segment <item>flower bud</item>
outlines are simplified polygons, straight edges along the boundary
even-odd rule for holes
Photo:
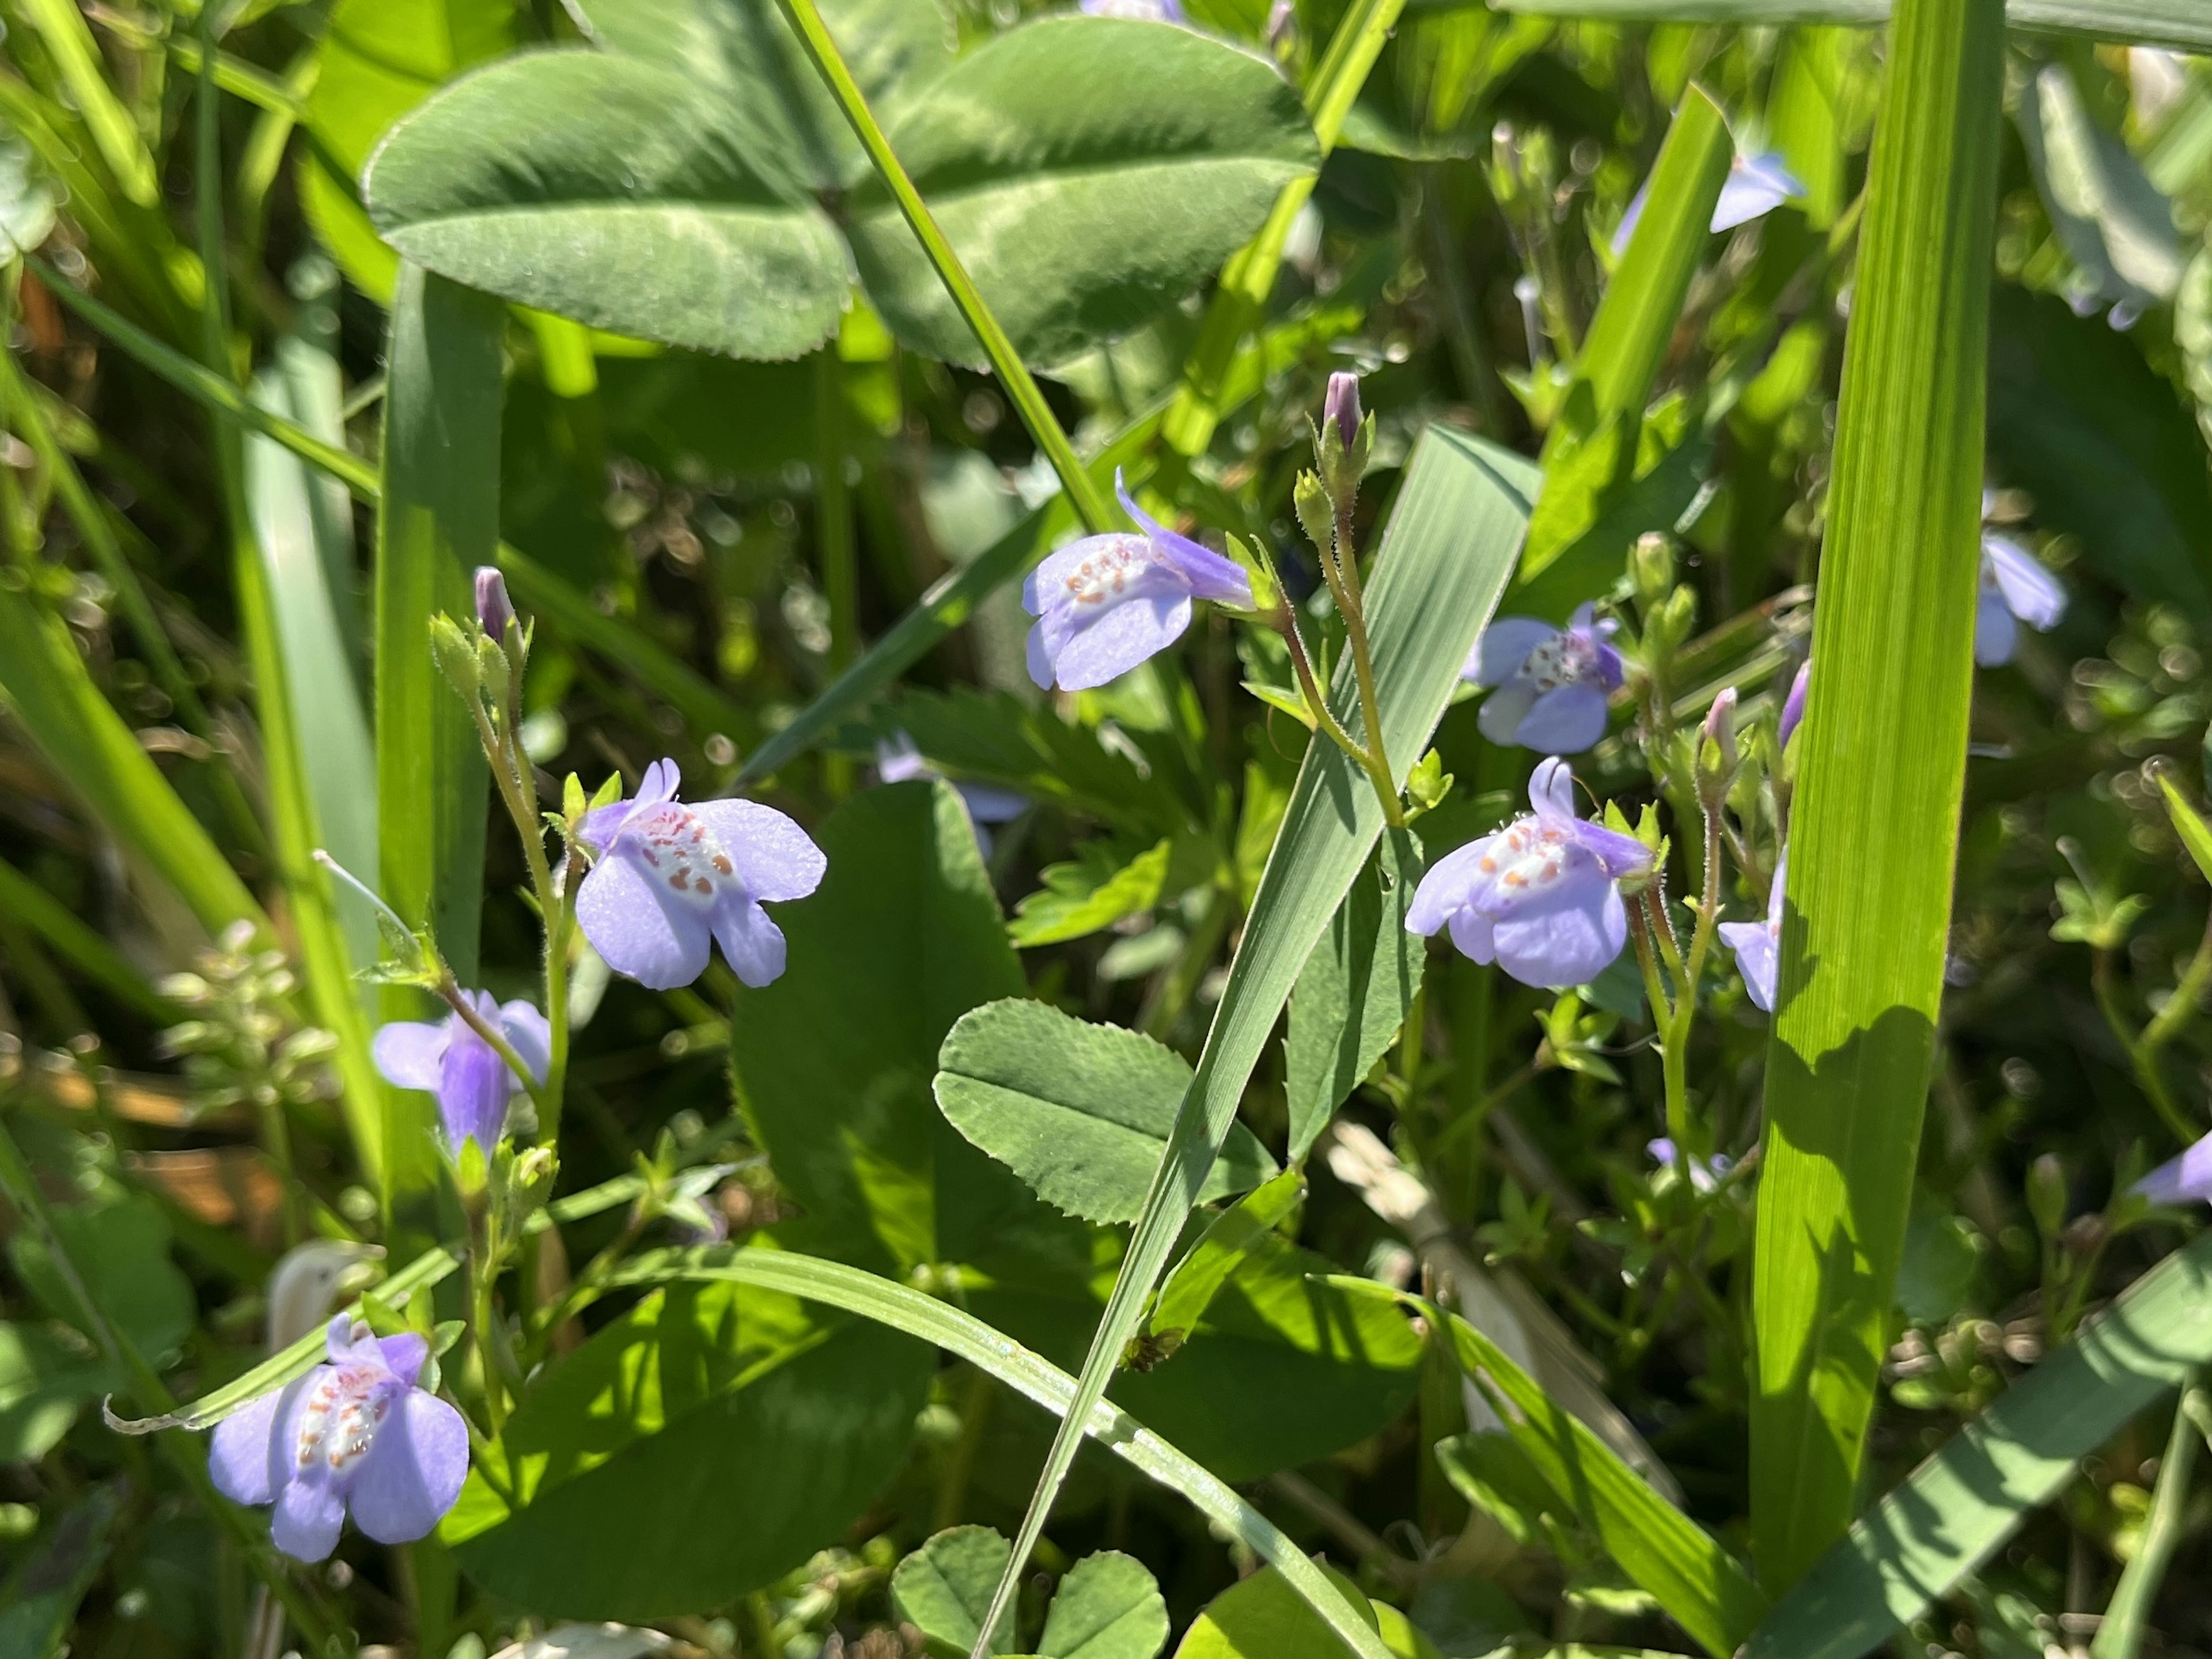
[[[1279,57],[1284,52],[1291,37],[1296,21],[1295,0],[1274,0],[1267,21],[1265,39],[1270,52]]]
[[[2033,1160],[2027,1171],[2026,1197],[2032,1215],[2044,1237],[2055,1241],[2063,1230],[2069,1198],[2064,1171],[2056,1155],[2046,1153]]]
[[[1337,371],[1329,376],[1325,404],[1325,422],[1333,424],[1345,449],[1348,452],[1357,441],[1363,418],[1359,391],[1359,376],[1352,371]]]
[[[1785,700],[1780,714],[1778,738],[1778,746],[1786,750],[1790,739],[1802,721],[1805,710],[1811,665],[1809,658],[1797,671]]]
[[[1298,475],[1294,489],[1294,507],[1300,524],[1317,549],[1327,557],[1333,549],[1334,531],[1333,509],[1328,493],[1318,475],[1308,471]]]
[[[1739,695],[1733,686],[1723,689],[1715,698],[1705,720],[1697,748],[1697,775],[1700,790],[1714,796],[1726,792],[1738,768],[1738,760],[1733,718]]]
[[[482,672],[474,644],[450,618],[440,613],[430,621],[431,647],[437,664],[455,690],[472,706],[481,690]]]
[[[1662,603],[1674,585],[1675,564],[1669,538],[1662,532],[1652,532],[1639,538],[1630,552],[1631,570],[1638,596],[1647,610]]]
[[[477,616],[485,634],[495,641],[503,640],[507,627],[517,618],[502,574],[495,566],[478,566],[474,575]]]

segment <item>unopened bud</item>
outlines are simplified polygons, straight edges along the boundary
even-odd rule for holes
[[[515,621],[515,614],[502,574],[494,566],[478,566],[475,573],[475,596],[477,618],[486,635],[495,641],[503,640],[507,628]]]
[[[2032,1162],[2027,1171],[2026,1196],[2030,1212],[2044,1237],[2055,1240],[2063,1230],[2068,1202],[2067,1182],[2063,1167],[2056,1156],[2046,1152]]]
[[[1280,57],[1291,37],[1296,21],[1295,0],[1274,0],[1266,25],[1265,40],[1271,53]]]
[[[482,674],[474,642],[448,617],[441,614],[433,617],[430,623],[430,641],[434,657],[445,677],[461,696],[472,704],[481,690]]]
[[[1345,449],[1349,451],[1357,441],[1363,417],[1359,390],[1359,375],[1351,371],[1337,371],[1329,376],[1325,404],[1325,421],[1333,424]]]
[[[1735,775],[1738,763],[1733,717],[1739,696],[1735,688],[1728,686],[1716,696],[1703,725],[1697,751],[1697,773],[1701,789],[1717,793],[1725,791]]]
[[[1780,716],[1777,739],[1780,748],[1786,750],[1791,738],[1802,721],[1805,710],[1811,665],[1809,658],[1797,671],[1784,702]]]
[[[1294,486],[1294,506],[1299,522],[1309,538],[1325,556],[1332,551],[1334,531],[1333,508],[1328,490],[1316,472],[1301,472]]]
[[[1669,538],[1655,531],[1639,537],[1630,554],[1631,573],[1638,598],[1647,609],[1662,604],[1674,586],[1676,566]]]

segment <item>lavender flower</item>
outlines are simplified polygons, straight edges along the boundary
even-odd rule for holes
[[[373,1059],[380,1075],[397,1087],[435,1094],[447,1144],[457,1153],[464,1142],[473,1138],[488,1156],[500,1139],[511,1098],[528,1086],[484,1039],[456,1012],[436,1023],[399,1021],[383,1025],[373,1041]],[[531,1082],[544,1082],[550,1061],[550,1032],[546,1018],[526,1000],[499,1005],[488,992],[462,992],[485,1024],[497,1029],[531,1071]]]
[[[1187,15],[1179,0],[1079,0],[1079,10],[1088,15],[1162,22],[1181,26],[1188,23]]]
[[[1980,583],[1976,617],[1975,657],[1980,666],[1996,666],[2010,662],[2016,650],[2019,622],[2042,632],[2057,624],[2067,607],[2066,593],[2054,577],[2019,542],[1984,529],[1981,541]]]
[[[1358,438],[1363,418],[1358,373],[1340,371],[1330,374],[1325,398],[1324,422],[1334,425],[1342,445],[1348,450]]]
[[[1077,691],[1104,684],[1173,644],[1188,627],[1194,599],[1207,599],[1249,609],[1255,604],[1248,575],[1237,563],[1158,525],[1138,507],[1116,474],[1116,496],[1143,534],[1112,533],[1083,538],[1049,555],[1025,580],[1022,599],[1027,611],[1039,619],[1028,637],[1028,668],[1039,687]]]
[[[1786,750],[1790,738],[1802,721],[1805,710],[1811,665],[1809,658],[1796,672],[1781,710],[1778,732],[1778,747]]]
[[[1593,620],[1593,607],[1586,603],[1574,611],[1565,629],[1531,617],[1498,617],[1481,633],[1462,671],[1461,678],[1494,690],[1480,712],[1478,724],[1484,735],[1500,744],[1515,744],[1546,753],[1565,754],[1588,750],[1605,735],[1607,694],[1622,684],[1622,659],[1609,640],[1619,626],[1614,619]]]
[[[993,841],[988,826],[1012,821],[1028,808],[1029,799],[1016,792],[986,785],[952,781],[952,786],[966,806],[979,845],[985,857],[989,857]],[[876,753],[878,780],[886,784],[921,778],[935,780],[944,775],[927,761],[908,733],[900,731],[891,739],[878,742]]]
[[[1732,1161],[1724,1155],[1717,1154],[1709,1160],[1688,1159],[1687,1164],[1690,1181],[1693,1189],[1699,1193],[1713,1193],[1732,1166]],[[1677,1160],[1676,1146],[1670,1138],[1660,1137],[1648,1142],[1645,1149],[1649,1156],[1662,1168],[1671,1168]]]
[[[382,1544],[409,1542],[427,1535],[454,1504],[466,1474],[469,1459],[466,1426],[456,1408],[416,1386],[428,1350],[422,1336],[412,1334],[377,1340],[342,1313],[328,1327],[325,1348],[330,1360],[224,1419],[214,1431],[209,1468],[216,1490],[242,1505],[275,1504],[270,1537],[278,1549],[301,1561],[319,1561],[332,1553],[348,1510],[362,1532]]]
[[[1747,158],[1740,150],[1734,156],[1708,227],[1713,234],[1729,230],[1765,216],[1786,202],[1806,195],[1806,186],[1786,167],[1778,154],[1770,153]],[[1638,189],[1614,234],[1611,248],[1616,257],[1625,252],[1644,206],[1649,191],[1649,180]]]
[[[2153,1170],[2136,1183],[2132,1190],[2155,1204],[2170,1205],[2212,1200],[2212,1135],[2208,1135],[2191,1146],[2183,1153]]]
[[[1720,923],[1718,931],[1723,941],[1735,954],[1750,1000],[1760,1011],[1773,1012],[1778,967],[1778,952],[1784,905],[1786,855],[1778,863],[1765,921]]]
[[[757,988],[769,984],[785,970],[785,936],[762,908],[762,902],[798,900],[816,890],[827,867],[823,854],[793,820],[770,807],[744,799],[720,799],[684,805],[675,799],[680,775],[672,758],[648,767],[636,797],[588,812],[578,833],[597,860],[578,890],[577,918],[589,940],[612,969],[656,990],[690,985],[704,970],[716,941],[742,983]]]
[[[515,620],[515,613],[501,573],[494,566],[481,566],[475,570],[475,598],[477,617],[484,633],[495,641],[503,640],[507,626]]]
[[[1532,986],[1559,988],[1587,983],[1618,957],[1626,939],[1626,915],[1618,882],[1650,870],[1653,854],[1635,838],[1577,818],[1573,812],[1573,776],[1565,761],[1551,756],[1537,765],[1528,789],[1534,812],[1445,856],[1422,878],[1407,914],[1407,931],[1430,936],[1448,927],[1455,946],[1477,963],[1497,961],[1511,977]]]

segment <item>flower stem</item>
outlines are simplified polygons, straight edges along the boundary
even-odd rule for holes
[[[1371,772],[1367,754],[1346,731],[1329,709],[1317,684],[1294,613],[1285,603],[1269,619],[1286,641],[1301,689],[1317,728],[1329,737],[1354,762]]]
[[[1367,741],[1364,760],[1382,804],[1386,823],[1394,828],[1403,828],[1406,822],[1389,763],[1381,726],[1381,711],[1358,577],[1349,504],[1336,509],[1333,535],[1334,549],[1322,558],[1323,569],[1346,626]]]
[[[812,0],[781,0],[784,9],[812,61],[979,343],[1028,430],[1060,477],[1071,503],[1088,529],[1097,534],[1114,529],[1115,521],[1107,498],[1088,473],[1007,335],[990,310],[888,142]]]
[[[2143,1030],[2142,1042],[2144,1048],[2154,1053],[2172,1038],[2198,1010],[2208,981],[2212,979],[2212,917],[2208,917],[2207,931],[2171,997]]]
[[[2202,1129],[2190,1121],[2159,1069],[2156,1049],[2133,1026],[2120,1008],[2112,974],[2113,951],[2100,947],[2093,958],[2092,985],[2096,1001],[2109,1026],[2128,1055],[2138,1084],[2164,1122],[2185,1146],[2193,1144],[2202,1135]],[[2193,962],[2184,983],[2197,972],[2197,963]]]
[[[1693,1007],[1694,988],[1685,992],[1671,931],[1663,914],[1663,900],[1656,884],[1643,893],[1640,903],[1630,910],[1631,929],[1659,1042],[1662,1067],[1665,1120],[1677,1170],[1686,1181],[1689,1177],[1688,1111],[1686,1043],[1687,1023],[1684,1012]],[[1653,948],[1654,933],[1662,941],[1676,972],[1677,1000],[1669,1000]]]

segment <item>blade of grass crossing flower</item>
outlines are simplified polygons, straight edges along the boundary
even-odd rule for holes
[[[1765,1152],[1753,1269],[1756,1360],[1751,1429],[1753,1543],[1764,1584],[1786,1589],[1847,1526],[1903,1243],[1942,984],[1966,754],[1983,468],[1988,300],[1999,140],[2003,15],[2000,0],[1903,0],[1892,31],[1888,82],[1876,131],[1857,285],[1846,346],[1814,657],[1820,665],[1802,733],[1777,1014],[1768,1054]]]
[[[1766,1600],[1740,1561],[1660,1494],[1583,1423],[1557,1404],[1497,1345],[1458,1315],[1374,1281],[1344,1276],[1328,1280],[1347,1291],[1401,1301],[1448,1334],[1457,1364],[1497,1405],[1508,1432],[1626,1575],[1712,1655],[1731,1655],[1765,1608]]]
[[[2197,1369],[2212,1363],[2212,1235],[2203,1235],[2145,1274],[2077,1337],[2045,1357],[1864,1516],[1781,1597],[1745,1644],[1743,1659],[1853,1659],[1875,1650],[1996,1553],[2036,1508],[2054,1499],[2073,1478],[2078,1463]]]
[[[323,839],[302,745],[302,733],[278,606],[246,492],[240,433],[218,416],[211,421],[214,459],[232,553],[232,575],[240,634],[252,676],[271,821],[271,851],[284,893],[313,1020],[336,1037],[342,1112],[366,1172],[380,1176],[383,1087],[369,1055],[370,1033],[327,875],[313,859]],[[210,373],[222,377],[231,349],[227,287],[217,276],[225,269],[220,191],[222,170],[212,66],[211,17],[201,14],[204,59],[196,93],[197,218],[202,260],[209,276],[202,299],[202,350]]]
[[[967,1361],[1068,1423],[1078,1386],[1066,1373],[969,1314],[901,1284],[846,1264],[770,1249],[716,1249],[655,1252],[636,1259],[611,1276],[610,1286],[660,1285],[680,1279],[738,1281],[835,1306],[929,1342]],[[1298,1547],[1226,1484],[1110,1402],[1093,1399],[1081,1425],[1083,1432],[1160,1486],[1182,1495],[1222,1531],[1279,1570],[1358,1659],[1389,1659],[1390,1653],[1371,1626]]]
[[[441,611],[458,620],[474,617],[473,568],[492,562],[497,547],[504,307],[500,301],[402,261],[392,301],[384,411],[383,481],[373,580],[379,872],[384,897],[410,926],[429,925],[452,969],[465,985],[475,983],[490,778],[469,710],[437,668],[430,644],[430,620]],[[386,1115],[387,1202],[409,1228],[429,1228],[426,1201],[435,1188],[433,1107],[426,1096],[392,1090]],[[386,1019],[423,1018],[428,1007],[422,992],[387,986],[381,1004]]]
[[[1607,494],[1632,477],[1644,412],[1710,236],[1710,220],[1729,168],[1733,144],[1721,108],[1694,82],[1686,93],[1652,170],[1645,206],[1589,326],[1564,410],[1547,436],[1541,454],[1546,477],[1512,600],[1512,609],[1559,620],[1617,574],[1622,549],[1617,540],[1585,534],[1599,524]]]
[[[90,816],[118,840],[134,866],[167,883],[211,935],[242,919],[265,929],[268,921],[246,886],[92,678],[64,620],[21,587],[0,578],[0,696],[58,778],[75,793]]]
[[[1226,383],[1240,345],[1263,318],[1291,228],[1311,196],[1316,179],[1307,176],[1285,186],[1259,234],[1224,265],[1163,425],[1163,434],[1175,453],[1188,458],[1205,452],[1227,410]],[[1324,158],[1334,149],[1347,116],[1402,9],[1404,0],[1358,0],[1346,11],[1308,84],[1305,100]]]
[[[1758,26],[1812,24],[1881,25],[1893,14],[1890,0],[1506,0],[1504,9],[1549,15],[1596,18],[1618,22],[1706,22]],[[2005,15],[2012,27],[2037,32],[2076,34],[2106,42],[2163,46],[2199,53],[2212,49],[2212,17],[2200,0],[2011,0]]]
[[[1073,1410],[1055,1439],[983,1630],[990,1630],[1013,1592],[1080,1442],[1080,1427],[1103,1395],[1234,1119],[1245,1085],[1301,969],[1382,830],[1382,807],[1363,772],[1332,743],[1310,741],[1193,1079],[1079,1379]],[[1525,461],[1461,434],[1431,427],[1416,447],[1376,556],[1367,601],[1386,751],[1402,775],[1425,746],[1476,636],[1494,608],[1525,534]],[[1355,717],[1349,665],[1340,661],[1331,702],[1341,719]]]

